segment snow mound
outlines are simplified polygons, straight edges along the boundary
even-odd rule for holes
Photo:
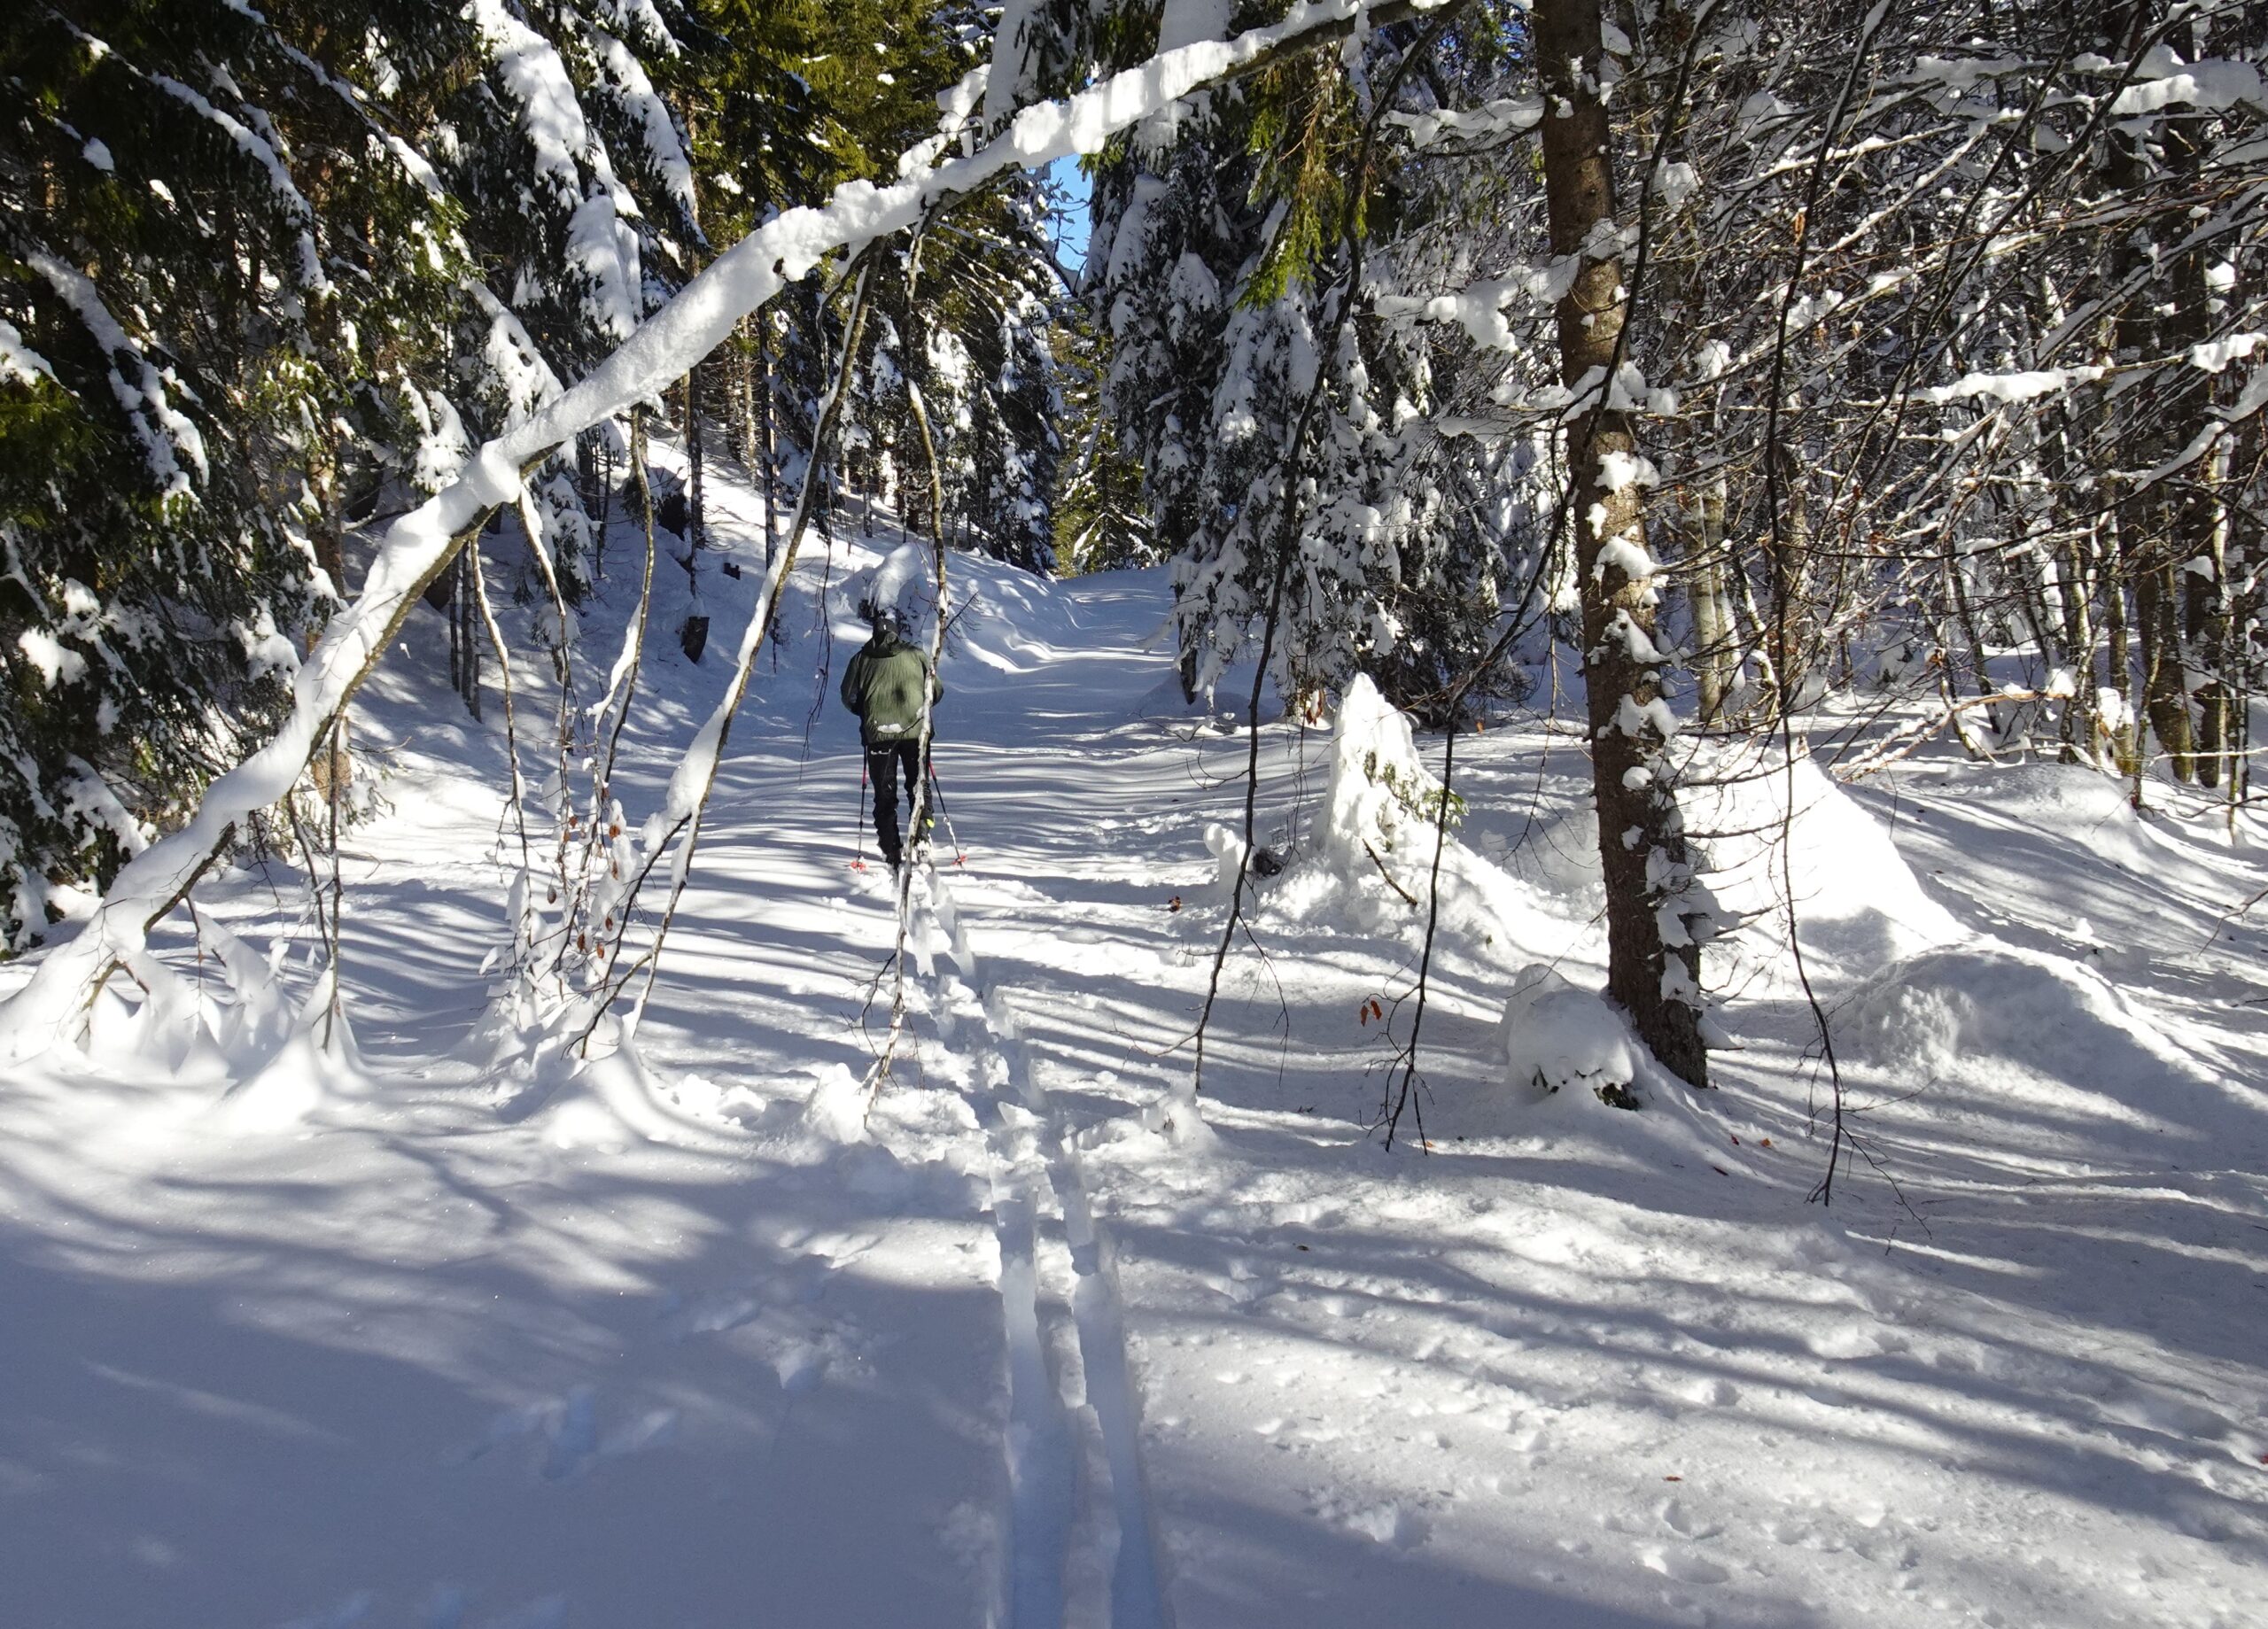
[[[1066,593],[1054,580],[1014,563],[955,547],[947,556],[947,624],[941,662],[948,692],[947,720],[977,688],[1021,683],[1084,642],[1078,593]],[[936,627],[935,557],[929,545],[916,538],[885,549],[878,559],[860,545],[850,546],[851,557],[873,560],[849,581],[835,605],[853,609],[869,604],[902,613],[915,643],[926,647]],[[837,637],[860,642],[866,636],[863,622],[838,624]],[[1097,578],[1085,578],[1081,586],[1091,588]]]
[[[1548,1095],[1574,1086],[1615,1107],[1637,1107],[1650,1095],[1674,1085],[1635,1034],[1624,1016],[1597,994],[1577,987],[1547,965],[1531,964],[1515,976],[1498,1030],[1508,1083],[1515,1093]]]
[[[341,1017],[337,1045],[328,1051],[317,1044],[312,1028],[295,1032],[247,1078],[232,1086],[212,1111],[218,1128],[233,1135],[279,1134],[293,1130],[337,1101],[352,1096],[369,1097],[372,1089],[358,1061]]]
[[[1410,721],[1385,700],[1367,676],[1357,676],[1341,702],[1332,730],[1328,784],[1309,857],[1276,888],[1277,907],[1309,924],[1334,918],[1359,932],[1394,931],[1409,924],[1430,886],[1441,787],[1419,759]],[[1442,856],[1444,897],[1458,893],[1464,861],[1469,857],[1453,838]],[[1214,851],[1231,871],[1236,855]]]
[[[1992,801],[1995,814],[2041,831],[2056,833],[2094,857],[2133,872],[2155,872],[2192,860],[2193,857],[2140,817],[2131,804],[2129,784],[2088,766],[2032,763],[1996,768],[1992,781]]]
[[[333,1013],[325,981],[293,1003],[280,981],[281,942],[268,958],[258,955],[220,922],[208,917],[200,923],[200,968],[193,982],[146,950],[123,958],[128,976],[112,980],[89,1009],[86,1060],[114,1076],[140,1080],[158,1098],[179,1097],[224,1136],[287,1133],[335,1108],[351,1113],[373,1098],[376,1088],[344,1011]]]
[[[1995,765],[1989,772],[1992,805],[2001,812],[2051,816],[2069,825],[2111,825],[2139,828],[2141,824],[2131,803],[2131,782],[2087,765],[2046,762]]]
[[[745,1123],[739,1116],[716,1116],[703,1101],[705,1082],[670,1084],[649,1069],[635,1044],[607,1024],[598,1033],[613,1049],[582,1059],[571,1046],[536,1049],[499,1080],[510,1094],[494,1106],[501,1122],[529,1125],[553,1148],[617,1154],[648,1144],[726,1152],[741,1146],[736,1135]]]
[[[1572,951],[1590,928],[1589,917],[1571,917],[1559,896],[1475,851],[1455,834],[1464,810],[1461,799],[1451,803],[1449,834],[1433,863],[1443,787],[1421,758],[1410,720],[1385,700],[1367,677],[1357,677],[1342,700],[1332,732],[1328,784],[1314,836],[1265,893],[1266,909],[1278,919],[1301,928],[1390,936],[1414,946],[1423,937],[1438,883],[1438,932],[1492,962],[1553,960]],[[1215,849],[1225,866],[1235,857]]]
[[[816,1072],[818,1081],[801,1110],[801,1124],[813,1134],[831,1143],[848,1144],[866,1141],[868,1092],[864,1084],[843,1064],[835,1063]]]
[[[1750,924],[1742,934],[1751,953],[1785,973],[1784,955],[1791,897],[1806,953],[1856,974],[1961,941],[1967,933],[1948,911],[1930,896],[1882,825],[1806,756],[1792,764],[1702,764],[1680,793],[1689,828],[1706,846],[1709,887],[1728,913]]]
[[[2214,1080],[2090,966],[1999,943],[1938,949],[1893,966],[1846,1010],[1837,1030],[1853,1059],[1878,1068],[1895,1087],[1909,1090],[1944,1085],[1984,1090],[1999,1107],[2025,1106],[2061,1115],[2117,1119],[2136,1125],[2155,1124],[2171,1106],[2167,1088],[2215,1085]]]
[[[1603,917],[1604,901],[1596,812],[1586,796],[1555,806],[1533,806],[1512,820],[1510,839],[1504,827],[1506,811],[1483,811],[1480,818],[1495,813],[1499,824],[1480,834],[1480,841],[1489,852],[1501,855],[1500,865],[1534,896],[1540,905],[1570,921],[1588,924]]]
[[[1431,861],[1442,788],[1419,760],[1410,720],[1385,700],[1368,676],[1355,678],[1340,707],[1332,745],[1331,770],[1319,837],[1324,855],[1343,878],[1363,877],[1394,859],[1403,860],[1402,870],[1414,874]]]
[[[911,621],[928,609],[931,600],[928,589],[935,569],[927,546],[909,540],[891,549],[858,586],[854,603],[873,606],[879,609],[900,609]]]

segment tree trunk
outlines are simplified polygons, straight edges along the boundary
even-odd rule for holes
[[[1967,587],[1967,573],[1959,552],[1957,538],[1948,530],[1943,562],[1947,602],[1966,648],[1977,695],[1989,696],[1995,693],[1982,632]]]
[[[2229,443],[2225,436],[2198,470],[2199,490],[2182,505],[2193,512],[2190,525],[2202,531],[2207,547],[2204,555],[2189,562],[2183,572],[2186,664],[2202,668],[2206,677],[2194,690],[2197,779],[2207,787],[2219,786],[2233,730],[2226,652],[2228,648],[2226,511],[2218,495],[2229,469]]]
[[[2263,527],[2256,508],[2233,503],[2223,509],[2223,640],[2219,668],[2222,682],[2228,688],[2225,792],[2229,829],[2233,836],[2239,814],[2250,800],[2250,721],[2253,678],[2258,663],[2264,570]],[[2256,414],[2238,428],[2230,462],[2232,471],[2250,471],[2261,467],[2263,434]]]
[[[1703,725],[1720,723],[1730,683],[1732,638],[1731,617],[1722,586],[1725,500],[1723,485],[1720,479],[1705,487],[1697,508],[1697,544],[1689,575],[1696,650],[1695,654],[1698,715]]]
[[[2177,780],[2188,782],[2196,777],[2196,738],[2183,624],[2197,602],[2184,589],[2185,567],[2207,554],[2211,504],[2174,497],[2172,484],[2162,481],[2123,494],[2117,516],[2123,560],[2133,592],[2144,715]],[[2117,280],[2149,275],[2122,305],[2113,329],[2118,360],[2138,360],[2186,348],[2203,337],[2206,327],[2204,268],[2199,252],[2174,254],[2153,267],[2153,247],[2139,231],[2117,236],[2111,270]],[[2210,399],[2203,375],[2190,368],[2161,369],[2148,388],[2125,398],[2124,466],[2135,471],[2156,467],[2177,453],[2203,424]],[[2169,123],[2158,167],[2139,136],[2113,127],[2104,180],[2113,190],[2130,196],[2194,190],[2198,167],[2197,145],[2184,124]],[[2136,50],[2151,33],[2155,8],[2145,3],[2114,8],[2117,36]]]
[[[1792,448],[1767,449],[1767,456],[1777,457],[1783,500],[1783,519],[1776,547],[1768,537],[1764,547],[1775,580],[1775,606],[1786,607],[1783,617],[1775,613],[1771,636],[1773,667],[1783,691],[1783,706],[1792,711],[1806,704],[1805,687],[1816,645],[1808,567],[1813,548],[1806,490],[1801,461]],[[1794,402],[1786,404],[1792,419]]]
[[[1664,750],[1663,660],[1656,642],[1657,601],[1639,488],[1628,474],[1638,448],[1632,414],[1616,394],[1615,366],[1627,314],[1624,265],[1619,253],[1586,260],[1556,312],[1563,382],[1599,391],[1597,400],[1568,431],[1577,584],[1581,599],[1590,741],[1609,938],[1608,989],[1662,1064],[1695,1086],[1706,1085],[1706,1055],[1699,1026],[1698,947],[1676,900],[1692,870]],[[1608,116],[1597,86],[1602,49],[1601,0],[1539,0],[1534,13],[1536,53],[1547,108],[1542,140],[1551,250],[1558,256],[1578,255],[1616,215]]]
[[[2177,780],[2187,782],[2194,778],[2194,743],[2181,655],[2181,639],[2176,615],[2179,602],[2176,573],[2171,566],[2144,561],[2134,575],[2135,618],[2140,646],[2143,708],[2150,731],[2167,756],[2170,769]]]
[[[460,640],[463,654],[462,694],[470,714],[476,720],[481,717],[481,675],[485,642],[478,602],[478,592],[473,575],[478,569],[478,546],[477,542],[460,554],[457,568],[457,599]]]
[[[343,555],[343,502],[338,483],[339,446],[335,440],[313,470],[321,515],[311,540],[317,566],[324,572],[342,605],[349,596]],[[343,713],[311,758],[309,767],[315,788],[328,804],[353,781],[353,769],[346,720]],[[312,651],[317,635],[310,630],[307,649]]]
[[[2062,722],[2062,763],[2094,762],[2098,719],[2097,701],[2093,681],[2095,639],[2091,609],[2092,586],[2085,542],[2075,537],[2058,558],[2059,600],[2068,668],[2072,677],[2072,694],[2065,705]]]
[[[1177,651],[1175,665],[1177,677],[1185,704],[1193,704],[1198,697],[1199,654],[1192,631],[1184,625],[1177,614],[1174,624]],[[1175,585],[1172,595],[1177,606],[1182,595],[1182,586]]]
[[[768,314],[760,311],[755,318],[757,361],[757,408],[761,436],[762,466],[759,483],[764,499],[767,571],[778,547],[775,416],[773,407]]]
[[[700,384],[703,365],[697,363],[684,379],[685,428],[684,431],[688,467],[688,547],[697,553],[705,544],[705,499],[704,455]]]
[[[743,317],[736,327],[736,343],[732,349],[733,366],[732,377],[733,418],[734,453],[745,471],[752,477],[757,469],[759,446],[755,415],[754,362],[750,340],[754,326],[750,318]]]
[[[688,610],[680,627],[680,645],[688,661],[699,663],[704,651],[711,620],[703,601],[697,562],[705,535],[703,463],[699,383],[702,365],[697,363],[685,376],[683,386],[684,438],[688,464],[687,543],[682,564],[688,579]]]

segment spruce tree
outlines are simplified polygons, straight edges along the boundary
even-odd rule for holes
[[[9,696],[0,713],[0,926],[13,946],[43,931],[65,888],[104,882],[122,859],[266,728],[299,652],[343,585],[339,534],[349,491],[370,478],[366,444],[395,438],[404,400],[423,401],[447,380],[444,332],[463,269],[450,205],[420,182],[418,159],[377,121],[346,74],[369,74],[382,40],[411,73],[446,57],[454,26],[436,7],[339,4],[243,8],[215,0],[119,4],[11,9],[0,24],[0,81],[9,84],[11,112],[0,126],[0,679]]]

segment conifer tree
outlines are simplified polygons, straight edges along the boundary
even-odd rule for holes
[[[1110,359],[1099,392],[1115,437],[1141,469],[1156,546],[1173,561],[1179,668],[1184,692],[1192,701],[1217,671],[1200,663],[1210,632],[1249,607],[1232,574],[1198,580],[1202,562],[1219,558],[1222,544],[1212,500],[1213,395],[1224,373],[1224,340],[1234,289],[1225,284],[1246,257],[1262,222],[1249,198],[1254,172],[1223,110],[1226,94],[1200,99],[1116,144],[1094,168],[1091,185],[1092,230],[1084,284]]]
[[[1358,268],[1341,229],[1351,200],[1359,239],[1382,234],[1405,208],[1404,188],[1374,164],[1371,175],[1341,176],[1363,150],[1363,84],[1337,59],[1300,58],[1239,89],[1199,100],[1143,128],[1098,167],[1089,292],[1111,335],[1113,419],[1140,462],[1158,533],[1172,549],[1185,689],[1208,688],[1262,615],[1279,550],[1297,552],[1281,601],[1278,680],[1288,693],[1332,688],[1367,671],[1398,702],[1413,702],[1488,645],[1498,572],[1495,536],[1457,516],[1445,497],[1487,453],[1435,443],[1423,423],[1432,400],[1430,341],[1378,320],[1371,299],[1389,272],[1368,248]],[[1161,44],[1207,22],[1190,7],[1161,20]],[[1298,479],[1293,539],[1279,539],[1286,480]],[[1413,37],[1404,27],[1370,48],[1386,61]],[[1326,357],[1323,335],[1340,336]]]
[[[1096,328],[1085,301],[1069,300],[1061,306],[1053,336],[1064,407],[1062,437],[1066,443],[1054,507],[1056,555],[1064,572],[1072,574],[1161,563],[1143,489],[1143,471],[1120,438],[1117,427],[1107,410],[1101,383],[1109,368],[1107,338]]]
[[[344,586],[338,539],[349,491],[366,485],[411,405],[426,409],[447,382],[446,356],[428,336],[447,330],[464,266],[452,206],[419,182],[423,161],[374,118],[347,74],[431,70],[462,35],[428,6],[392,45],[402,9],[379,5],[183,4],[12,8],[0,22],[0,76],[12,89],[0,137],[0,679],[9,700],[0,710],[0,925],[12,945],[45,928],[55,888],[101,881],[216,770],[261,733],[305,640]]]

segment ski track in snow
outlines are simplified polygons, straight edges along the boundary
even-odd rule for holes
[[[920,911],[935,927],[956,971],[944,972],[932,947],[922,948],[943,1041],[966,1026],[978,1087],[971,1100],[990,1139],[996,1167],[994,1196],[1003,1264],[1001,1287],[1010,1354],[1013,1625],[1035,1629],[1063,1622],[1061,1548],[1078,1465],[1065,1420],[1066,1400],[1048,1377],[1037,1312],[1034,1221],[1045,1198],[1053,1198],[1076,1276],[1068,1299],[1086,1398],[1100,1438],[1115,1530],[1110,1536],[1109,1623],[1113,1629],[1171,1629],[1160,1578],[1156,1532],[1139,1447],[1139,1412],[1126,1349],[1124,1315],[1107,1242],[1096,1227],[1076,1146],[1032,1074],[1006,987],[991,981],[973,949],[948,881],[932,870],[923,876]]]

